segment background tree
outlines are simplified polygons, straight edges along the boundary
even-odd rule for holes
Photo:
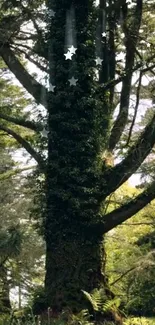
[[[35,287],[42,283],[44,275],[44,244],[41,238],[35,228],[34,222],[30,217],[32,213],[32,203],[34,196],[34,184],[37,176],[32,173],[35,166],[31,164],[27,167],[21,165],[13,160],[13,156],[20,155],[22,160],[22,153],[17,142],[10,136],[10,132],[16,134],[20,139],[21,135],[26,143],[27,140],[37,146],[38,135],[34,136],[34,132],[20,126],[20,121],[26,120],[29,115],[27,108],[30,107],[34,114],[35,106],[32,100],[26,97],[24,91],[18,86],[14,84],[8,71],[3,62],[1,62],[0,88],[1,86],[0,109],[1,127],[0,136],[0,182],[1,186],[0,197],[0,217],[1,225],[0,236],[1,240],[0,249],[0,273],[1,311],[5,312],[11,309],[10,294],[13,290],[19,297],[19,307],[21,304],[21,298],[23,294],[27,296],[33,291]],[[14,119],[19,121],[19,126],[14,124]],[[29,122],[33,124],[32,120]],[[11,117],[12,113],[14,117]]]
[[[1,212],[0,217],[1,222],[0,239],[0,300],[1,312],[8,312],[11,308],[10,293],[14,292],[14,295],[18,296],[18,304],[20,308],[22,304],[21,300],[24,296],[28,300],[29,295],[33,292],[35,288],[42,284],[44,277],[44,258],[45,250],[43,240],[39,235],[34,223],[30,218],[30,214],[32,211],[33,191],[29,189],[28,182],[24,177],[20,175],[18,169],[18,176],[16,173],[16,169],[12,169],[14,164],[7,148],[3,148],[1,151],[1,166],[0,181],[1,185],[0,198],[0,208]]]

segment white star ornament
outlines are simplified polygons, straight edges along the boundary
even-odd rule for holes
[[[77,49],[77,47],[76,49],[73,45],[69,48],[68,49],[71,54],[75,54],[75,53]]]
[[[49,86],[49,92],[54,92],[54,90],[56,86],[55,86],[51,84]]]
[[[102,65],[103,60],[101,58],[97,57],[98,58],[94,61],[96,61],[96,65]]]
[[[76,86],[77,81],[79,80],[77,78],[76,80],[73,76],[71,79],[69,79],[70,86]]]
[[[70,52],[66,52],[68,53],[64,54],[65,58],[65,60],[69,60],[67,59],[72,60],[72,55],[74,55]]]

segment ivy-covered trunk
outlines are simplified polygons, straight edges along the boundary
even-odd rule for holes
[[[100,208],[98,199],[100,191],[101,159],[101,155],[106,145],[106,139],[109,123],[107,107],[103,91],[101,96],[98,91],[99,86],[95,78],[96,60],[96,50],[94,41],[97,24],[97,13],[93,0],[54,0],[48,1],[49,10],[48,14],[49,24],[49,36],[48,43],[49,47],[50,77],[48,109],[48,125],[49,129],[47,185],[47,208],[46,231],[47,256],[46,265],[46,290],[49,303],[54,310],[60,311],[67,306],[74,311],[84,308],[82,289],[90,293],[93,289],[105,286],[104,263],[105,258],[102,235],[94,232],[91,225],[98,222],[100,218],[99,212]],[[71,46],[75,53],[71,55],[71,59],[67,59],[66,54],[72,51]],[[106,120],[105,125],[100,124],[104,113]]]

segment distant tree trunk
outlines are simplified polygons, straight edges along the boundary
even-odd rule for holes
[[[2,284],[1,293],[1,300],[2,308],[2,312],[9,312],[11,308],[10,295],[10,289],[8,280],[7,275],[7,271],[5,267],[3,266],[2,266],[0,271],[1,271],[0,275]]]
[[[18,308],[21,309],[22,305],[22,295],[21,284],[19,284],[18,287]]]

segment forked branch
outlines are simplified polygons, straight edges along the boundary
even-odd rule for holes
[[[136,171],[141,165],[145,159],[151,151],[155,143],[155,114],[152,119],[148,125],[145,128],[135,145],[134,144],[128,152],[128,154],[124,160],[120,163],[113,167],[108,169],[107,172],[104,172],[103,177],[101,188],[100,201],[101,202],[109,195],[122,185],[123,183],[127,181],[132,174],[136,172]]]

